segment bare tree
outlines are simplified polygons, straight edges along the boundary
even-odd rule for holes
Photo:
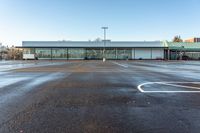
[[[173,42],[183,42],[183,40],[182,40],[180,35],[178,36],[178,35],[173,38]]]

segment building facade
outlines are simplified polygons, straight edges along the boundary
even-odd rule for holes
[[[200,42],[200,38],[188,38],[190,39],[186,39],[185,42],[195,43],[196,42]]]
[[[197,43],[185,42],[181,42],[177,43],[171,42],[165,42],[167,43],[168,51],[168,56],[169,54],[168,59],[171,60],[183,60],[181,59],[186,60],[200,60],[200,43],[196,42]]]
[[[158,41],[138,42],[132,42],[114,41],[116,42],[110,41],[106,41],[106,44],[104,48],[104,41],[25,41],[22,43],[23,53],[23,58],[26,59],[32,58],[45,59],[66,59],[70,60],[79,59],[101,59],[104,57],[107,59],[113,59],[111,60],[119,59],[117,60],[124,59],[164,59],[165,57],[164,53],[165,53],[166,48],[163,42]]]

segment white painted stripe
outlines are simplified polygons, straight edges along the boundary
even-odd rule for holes
[[[176,87],[188,88],[195,89],[200,89],[199,87],[187,86],[183,85],[179,85],[166,83],[159,83],[162,84]]]
[[[200,93],[200,91],[145,91],[142,93]]]
[[[171,86],[184,88],[195,89],[200,89],[199,87],[188,86],[180,85],[176,85],[171,83],[189,83],[196,84],[200,84],[200,82],[147,82],[139,85],[137,86],[139,87],[137,87],[140,92],[145,93],[200,93],[200,91],[146,91],[142,89],[142,86],[154,84],[160,84],[167,85]]]
[[[141,84],[137,87],[140,92],[144,92],[144,91],[141,87],[145,85],[143,84]]]
[[[128,66],[126,65],[115,62],[113,62],[113,63],[123,67],[126,68],[128,68]]]

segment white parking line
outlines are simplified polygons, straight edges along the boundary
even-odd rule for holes
[[[113,62],[113,63],[123,67],[126,68],[128,68],[128,66],[126,65],[115,62]]]
[[[200,88],[198,87],[189,86],[181,85],[177,85],[177,83],[189,83],[196,84],[200,84],[200,82],[148,82],[138,85],[138,87],[137,87],[140,92],[145,93],[200,93],[200,90],[198,91],[146,91],[141,88],[146,85],[156,84],[165,85],[177,87],[183,88],[194,89],[200,89]]]

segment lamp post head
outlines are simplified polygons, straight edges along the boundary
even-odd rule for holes
[[[108,27],[102,27],[102,29],[108,29]]]

